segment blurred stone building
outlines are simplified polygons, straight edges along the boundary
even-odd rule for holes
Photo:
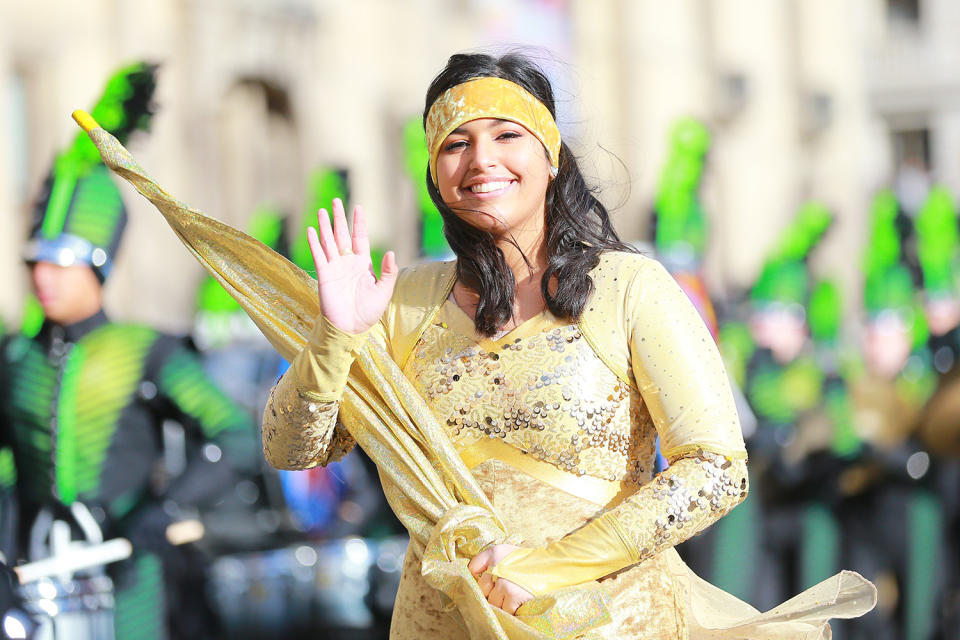
[[[932,179],[960,191],[960,5],[952,0],[311,0],[103,0],[79,3],[64,0],[0,1],[0,277],[0,318],[15,327],[27,281],[18,256],[33,198],[56,150],[76,135],[70,111],[91,106],[111,69],[138,58],[162,63],[153,131],[129,144],[139,161],[180,200],[241,228],[256,205],[271,203],[297,218],[302,213],[306,175],[319,164],[347,170],[352,201],[368,208],[375,243],[396,248],[402,265],[418,260],[414,190],[402,165],[401,132],[404,121],[421,112],[424,89],[451,52],[476,49],[499,51],[509,44],[534,45],[559,87],[560,126],[615,209],[615,222],[627,240],[644,238],[670,123],[682,114],[705,118],[715,137],[704,194],[714,233],[708,261],[710,283],[720,295],[750,285],[769,245],[803,199],[821,198],[840,220],[816,257],[817,269],[839,274],[855,300],[859,281],[857,269],[868,203],[876,188],[896,183],[908,206]],[[115,317],[150,321],[171,330],[188,328],[201,271],[147,203],[126,189],[132,222],[108,290],[107,305]]]

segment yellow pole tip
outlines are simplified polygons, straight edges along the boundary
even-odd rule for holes
[[[77,110],[72,113],[72,116],[79,126],[89,133],[92,129],[100,128],[100,126],[89,113],[82,110]]]

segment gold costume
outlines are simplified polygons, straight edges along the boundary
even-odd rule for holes
[[[373,331],[447,430],[448,435],[505,524],[531,551],[514,552],[493,571],[538,595],[599,577],[610,598],[613,623],[595,630],[590,638],[688,638],[689,574],[671,547],[703,529],[739,503],[747,493],[746,455],[728,382],[712,338],[678,286],[657,261],[631,254],[607,253],[591,274],[596,289],[579,323],[571,324],[544,312],[496,340],[476,336],[472,320],[447,297],[455,277],[454,263],[425,265],[403,272],[383,321]],[[284,468],[303,468],[339,459],[353,444],[346,430],[336,424],[337,400],[351,363],[350,348],[363,341],[321,321],[310,342],[272,393],[264,418],[264,451],[271,464]],[[419,575],[419,562],[409,551],[394,612],[391,638],[451,638],[464,634],[455,612],[444,612],[442,598]],[[655,445],[658,434],[671,467],[654,477]],[[577,531],[565,540],[559,553],[547,546]]]
[[[273,345],[294,364],[272,392],[264,417],[264,450],[272,465],[300,469],[333,461],[358,442],[377,464],[388,500],[412,537],[391,630],[392,638],[460,638],[510,640],[585,638],[722,638],[811,640],[829,637],[828,618],[860,616],[875,605],[876,589],[857,574],[844,571],[763,614],[693,575],[671,547],[728,511],[746,494],[745,457],[731,398],[716,348],[689,302],[658,263],[632,254],[607,253],[592,273],[596,290],[575,327],[542,314],[497,341],[476,338],[469,318],[445,301],[455,279],[453,264],[432,264],[404,271],[382,321],[366,336],[348,335],[328,324],[319,312],[315,280],[261,243],[178,202],[154,182],[121,145],[84,113],[75,114],[108,165],[154,204],[194,257],[234,296]],[[527,548],[508,555],[494,571],[539,594],[512,616],[487,604],[466,567],[467,560],[488,545],[516,539]],[[673,466],[652,476],[654,430]]]

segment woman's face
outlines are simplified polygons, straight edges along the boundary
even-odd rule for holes
[[[438,152],[436,167],[439,192],[444,202],[462,219],[473,226],[499,236],[510,234],[514,236],[542,233],[544,227],[546,191],[550,178],[550,165],[542,143],[523,126],[510,121],[486,118],[470,121],[455,129],[443,142]]]

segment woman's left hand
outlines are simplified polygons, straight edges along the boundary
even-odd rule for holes
[[[468,564],[468,568],[478,581],[478,585],[489,603],[513,615],[521,605],[534,598],[533,594],[514,583],[503,578],[497,578],[485,572],[496,564],[510,553],[520,547],[508,544],[495,545],[476,555]]]

